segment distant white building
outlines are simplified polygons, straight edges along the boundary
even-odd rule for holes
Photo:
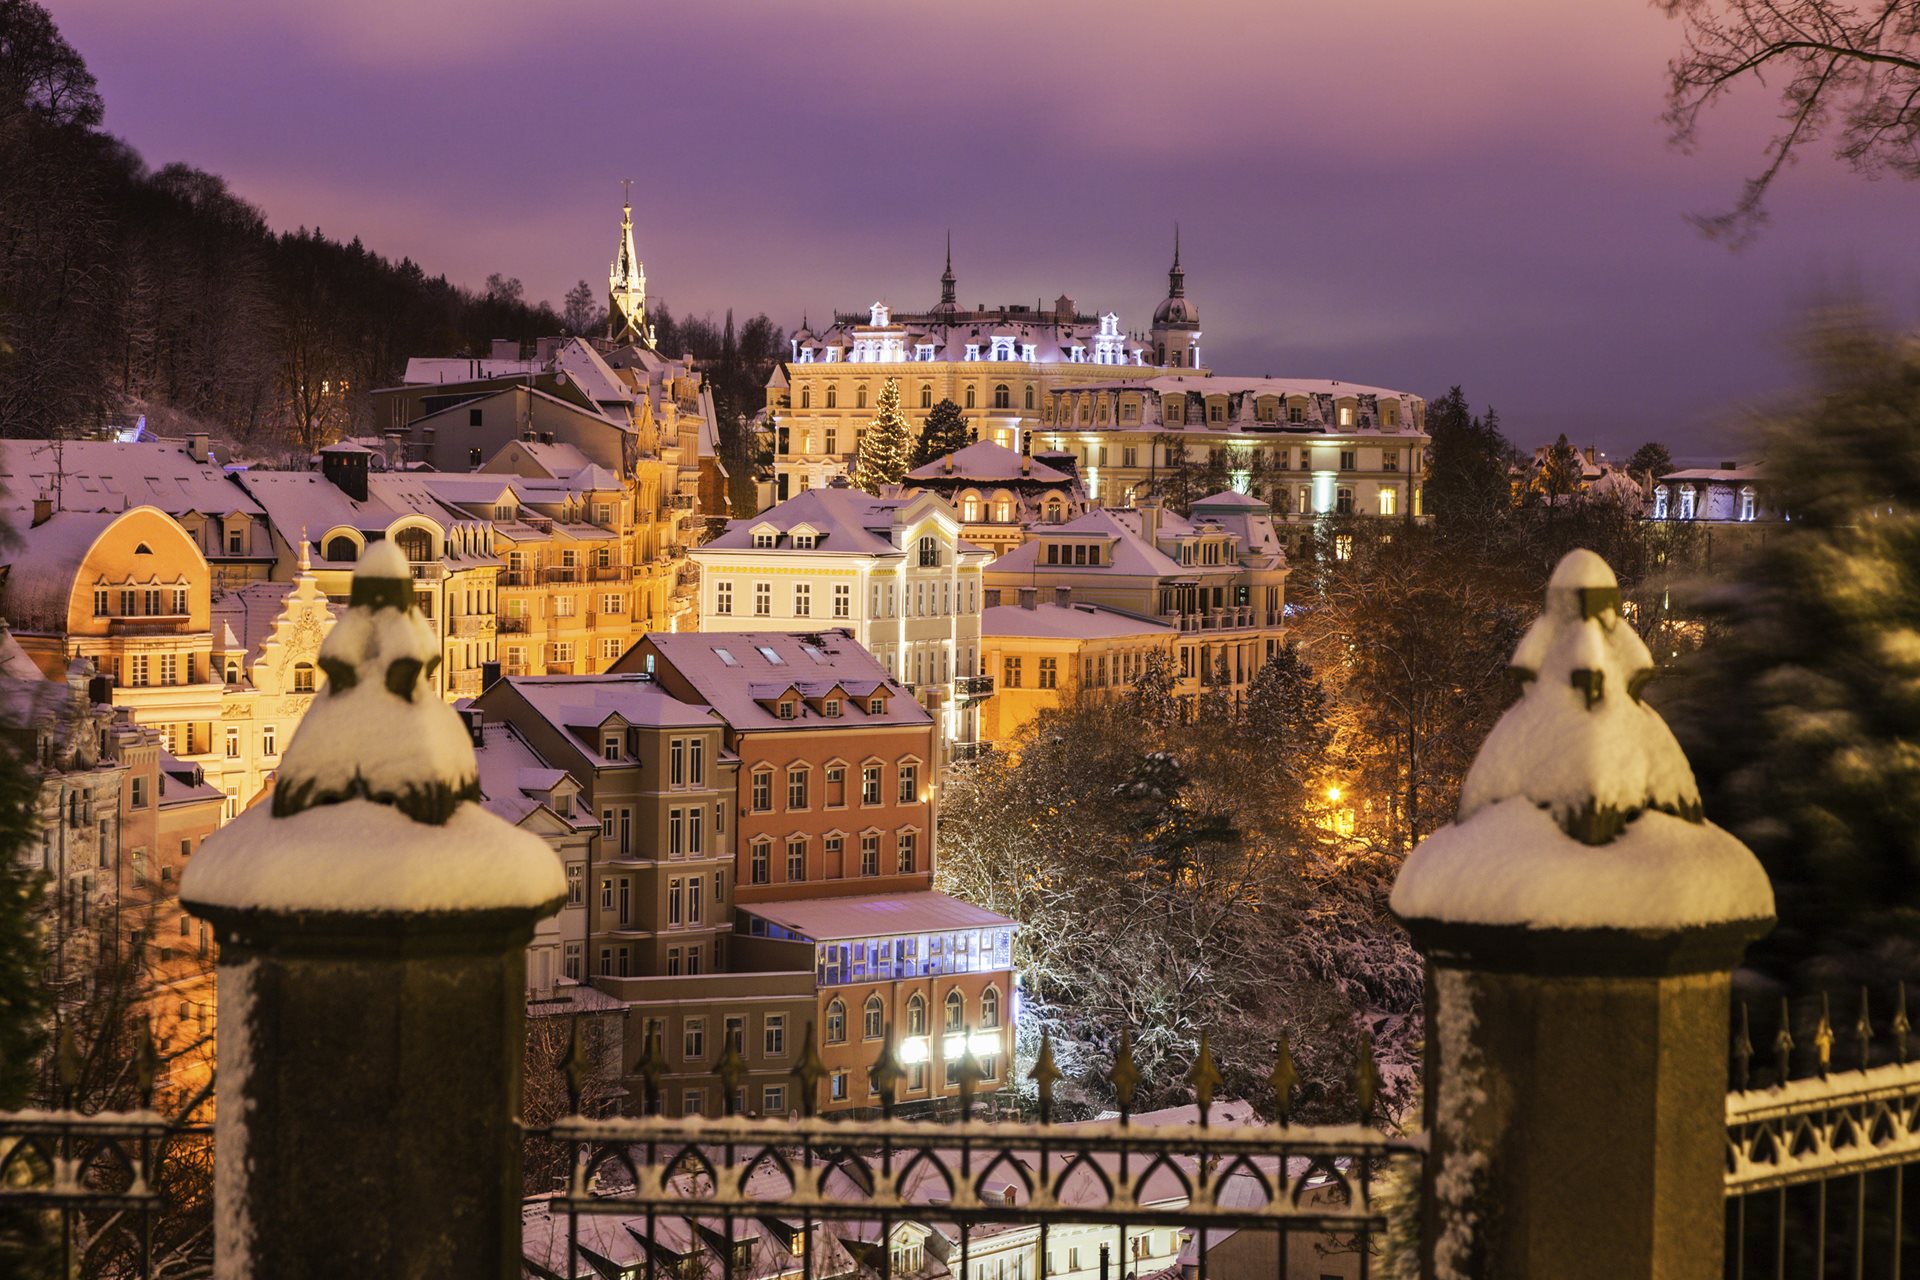
[[[844,627],[935,715],[947,744],[977,742],[977,700],[987,692],[980,668],[981,575],[991,553],[964,540],[958,512],[931,492],[883,498],[837,487],[805,491],[752,519],[732,521],[720,536],[689,554],[702,571],[700,614],[703,630],[805,632]]]
[[[1735,465],[1727,462],[1720,467],[1682,469],[1658,476],[1653,487],[1650,516],[1657,520],[1732,522],[1753,522],[1781,518],[1767,498],[1765,477],[1762,464]]]

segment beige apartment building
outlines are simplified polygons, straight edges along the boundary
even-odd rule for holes
[[[978,441],[907,473],[902,492],[927,492],[939,495],[960,515],[962,539],[997,556],[1021,544],[1032,524],[1060,524],[1089,510],[1091,503],[1075,472],[1077,463],[1070,454],[1027,455],[989,441]]]
[[[1421,518],[1425,457],[1424,400],[1409,393],[1337,381],[1180,375],[1057,388],[1041,406],[1033,447],[1074,454],[1092,500],[1112,507],[1190,487],[1207,477],[1223,479],[1227,486],[1267,502],[1278,519],[1298,524],[1331,514]]]
[[[1149,499],[1130,509],[1097,509],[1063,525],[1034,527],[1027,541],[986,568],[989,606],[1021,603],[1023,589],[1035,591],[1035,600],[1058,599],[1063,588],[1071,604],[1099,605],[1172,630],[1178,695],[1191,700],[1207,688],[1221,686],[1237,700],[1262,664],[1284,644],[1284,587],[1288,570],[1274,522],[1264,502],[1230,491],[1194,502],[1189,517],[1181,517]],[[1134,669],[1121,671],[1120,682],[1131,682],[1145,653],[1133,647]]]
[[[777,420],[775,500],[827,485],[846,472],[886,380],[899,382],[903,409],[917,423],[941,400],[951,400],[964,411],[979,440],[1026,453],[1026,434],[1039,423],[1043,407],[1062,387],[1151,378],[1174,369],[1203,372],[1197,309],[1187,297],[1177,247],[1167,293],[1147,334],[1125,332],[1116,313],[1084,314],[1071,297],[1061,296],[1050,305],[961,308],[949,254],[939,304],[924,313],[898,313],[878,301],[865,312],[840,314],[819,333],[804,325],[790,337],[791,357],[769,384],[767,408]]]
[[[1024,587],[1000,592],[1002,603],[990,605],[982,615],[982,646],[987,669],[993,672],[998,685],[981,718],[982,741],[1002,749],[1041,711],[1060,706],[1080,694],[1123,693],[1146,666],[1151,654],[1161,654],[1178,670],[1180,633],[1174,625],[1095,604],[1074,602],[1071,588]]]

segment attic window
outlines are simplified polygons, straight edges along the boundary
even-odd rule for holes
[[[878,715],[885,713],[885,698],[877,696],[870,699],[868,705],[869,714]]]
[[[796,549],[812,549],[816,543],[816,535],[809,533],[796,533],[791,538],[792,546]]]
[[[767,662],[773,665],[783,665],[783,660],[775,650],[768,646],[760,645],[755,648]]]
[[[823,714],[829,718],[839,718],[842,714],[842,700],[838,698],[829,698],[824,701]]]
[[[619,733],[610,731],[602,734],[602,759],[608,761],[617,761],[621,759],[621,737]]]
[[[796,709],[794,701],[790,699],[783,699],[778,705],[778,718],[785,720],[790,720],[796,718]]]
[[[725,665],[730,667],[738,665],[738,662],[728,649],[716,647],[714,651],[716,655]]]
[[[777,540],[777,533],[756,531],[753,535],[753,548],[758,549],[769,549],[775,547]]]
[[[135,554],[140,555],[151,555],[153,553],[149,545],[145,543],[139,543],[135,549]]]

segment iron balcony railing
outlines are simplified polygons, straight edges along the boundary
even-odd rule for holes
[[[994,678],[988,675],[959,676],[954,682],[955,693],[964,698],[979,699],[991,696],[994,691]]]
[[[108,619],[108,635],[161,635],[182,633],[190,629],[190,617],[185,614],[175,615],[151,615],[136,617],[121,616]]]
[[[527,615],[508,615],[497,618],[497,629],[498,633],[521,634],[529,633],[531,626],[531,618]]]

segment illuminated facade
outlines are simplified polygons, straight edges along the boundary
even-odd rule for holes
[[[1037,592],[1036,601],[1059,600],[1063,590],[1071,603],[1098,605],[1166,626],[1172,633],[1177,695],[1190,699],[1213,687],[1238,699],[1261,665],[1284,644],[1284,583],[1289,570],[1272,517],[1259,500],[1228,491],[1195,502],[1187,518],[1165,510],[1154,500],[1130,509],[1098,509],[1063,525],[1034,527],[1027,542],[986,568],[990,606],[1022,603],[1025,590]],[[1146,654],[1143,646],[1128,646],[1135,666],[1100,676],[1095,687],[1131,682]]]
[[[1421,518],[1426,446],[1424,399],[1408,393],[1346,383],[1291,379],[1171,375],[1139,381],[1114,381],[1056,389],[1042,406],[1033,447],[1072,453],[1094,501],[1114,506],[1184,487],[1196,495],[1216,481],[1268,503],[1276,519],[1297,523],[1332,514]]]
[[[1179,631],[1175,625],[1084,602],[1075,603],[1069,587],[1000,589],[1000,602],[985,609],[982,620],[982,644],[986,666],[997,683],[995,695],[982,712],[981,740],[1002,748],[1036,715],[1080,695],[1125,692],[1155,654],[1162,654],[1179,670]]]
[[[1076,462],[1070,455],[1048,454],[1028,456],[988,441],[979,441],[908,473],[902,488],[908,492],[923,491],[940,495],[961,517],[961,538],[998,556],[1023,542],[1028,525],[1058,524],[1084,513],[1091,504],[1075,473]]]
[[[936,717],[943,745],[969,744],[977,740],[977,702],[989,691],[979,665],[981,573],[991,555],[963,540],[956,511],[931,492],[882,499],[843,487],[807,491],[753,518],[733,521],[722,534],[690,554],[701,570],[701,614],[705,628],[793,632],[843,628]]]
[[[979,438],[1019,452],[1043,405],[1059,387],[1153,376],[1174,368],[1200,370],[1197,312],[1186,298],[1177,250],[1167,299],[1148,334],[1127,333],[1115,313],[1086,314],[1064,294],[1048,308],[1022,305],[961,309],[949,254],[939,305],[926,312],[907,314],[877,302],[864,313],[842,314],[817,334],[805,324],[790,338],[790,360],[768,388],[768,407],[777,421],[775,497],[780,501],[804,489],[822,487],[846,472],[881,388],[889,378],[899,381],[904,409],[917,426],[934,405],[945,398],[960,406]]]

